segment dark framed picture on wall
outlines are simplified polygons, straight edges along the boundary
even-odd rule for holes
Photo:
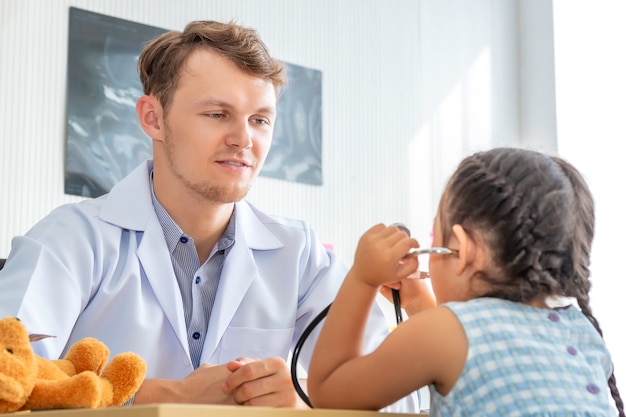
[[[140,126],[135,111],[135,102],[143,94],[136,67],[138,57],[145,43],[166,31],[165,29],[71,7],[69,8],[69,22],[67,88],[67,124],[65,158],[65,193],[87,197],[96,197],[108,192],[112,186],[145,160],[151,158],[153,145]],[[273,143],[261,175],[305,184],[322,185],[322,71],[286,63],[289,82],[279,101]]]
[[[288,86],[279,99],[276,124],[271,148],[262,171],[261,175],[292,181],[316,185],[322,185],[323,181],[322,174],[322,75],[321,71],[292,64],[286,63],[288,78]]]
[[[135,112],[135,102],[143,94],[137,71],[137,58],[145,43],[164,32],[161,28],[131,22],[71,7],[69,19],[68,64],[67,77],[67,129],[65,165],[65,190],[67,194],[96,197],[109,191],[112,186],[152,154],[152,144],[141,128]]]

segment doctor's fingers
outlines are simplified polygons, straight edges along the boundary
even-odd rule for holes
[[[232,395],[235,401],[243,405],[281,407],[296,407],[302,405],[292,383],[289,371],[287,367],[278,365],[278,362],[270,362],[271,366],[255,376],[258,378],[249,379],[239,385],[232,391]],[[280,366],[278,369],[271,367],[275,364]],[[235,374],[231,376],[234,378]]]
[[[198,368],[189,374],[184,380],[190,384],[198,382],[210,383],[224,380],[233,373],[225,365],[219,365],[201,364]]]
[[[281,391],[277,391],[262,395],[257,396],[253,396],[247,400],[247,395],[238,396],[238,391],[232,396],[238,404],[246,406],[282,407],[293,408],[309,408],[299,397],[291,385]]]
[[[261,359],[257,359],[241,357],[237,359],[229,362],[225,365],[230,372],[234,372],[238,370],[245,365],[256,361],[259,361]]]
[[[223,391],[222,386],[226,378],[233,373],[223,365],[214,366],[203,364],[182,380],[178,381],[182,388],[177,391],[181,393],[180,402],[195,403],[224,404],[237,404],[232,395],[228,394]]]
[[[289,369],[285,361],[280,356],[259,360],[255,360],[248,358],[241,358],[237,360],[237,365],[232,362],[227,364],[228,368],[235,371],[226,379],[223,390],[227,393],[231,393],[245,383],[263,378],[267,378],[277,375],[285,375],[290,381],[290,376]]]

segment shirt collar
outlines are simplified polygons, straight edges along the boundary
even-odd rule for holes
[[[169,214],[156,197],[153,186],[153,172],[150,170],[150,185],[152,202],[156,215],[163,230],[169,252],[171,255],[182,236],[186,236],[182,230]],[[222,236],[217,243],[215,251],[225,250],[232,246],[235,240],[236,222],[236,206],[227,226]]]

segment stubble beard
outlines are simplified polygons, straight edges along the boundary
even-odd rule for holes
[[[233,184],[231,186],[212,183],[210,179],[195,182],[188,178],[179,168],[175,160],[175,147],[170,135],[166,127],[166,135],[164,139],[165,150],[168,163],[173,174],[183,186],[199,199],[207,202],[223,204],[233,203],[241,200],[246,196],[251,186],[251,183],[241,186]]]

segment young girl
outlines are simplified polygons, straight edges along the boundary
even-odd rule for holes
[[[620,416],[624,416],[623,405],[612,373],[613,367],[598,324],[589,307],[589,258],[594,225],[593,201],[588,187],[576,169],[563,160],[532,151],[503,148],[475,154],[463,160],[445,188],[434,224],[433,246],[450,248],[449,254],[430,254],[429,268],[436,304],[420,280],[404,279],[417,269],[417,257],[405,255],[419,244],[395,226],[375,225],[360,238],[352,268],[329,312],[316,345],[308,376],[308,390],[313,406],[328,408],[379,409],[428,384],[431,392],[431,416],[492,416],[535,415],[602,416],[615,415],[611,394]],[[364,356],[361,349],[367,315],[381,285],[398,288],[410,319],[400,324],[374,352]],[[574,298],[579,306],[554,307],[556,302]]]

